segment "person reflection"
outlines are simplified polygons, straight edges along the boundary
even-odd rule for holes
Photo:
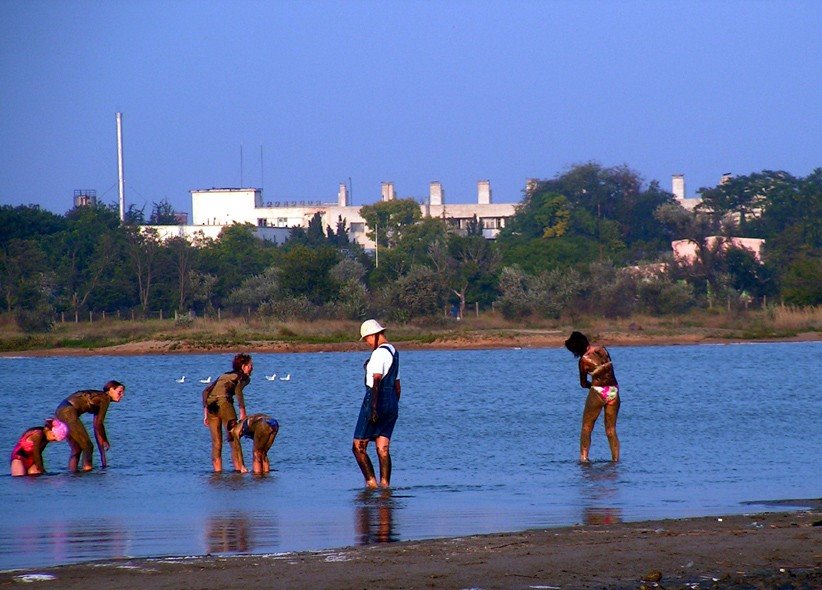
[[[614,463],[602,464],[594,464],[586,463],[581,465],[582,478],[580,488],[583,509],[582,514],[582,522],[587,525],[605,525],[623,522],[622,508],[616,505],[618,492],[617,482],[618,478],[618,464]]]
[[[248,553],[251,549],[249,518],[242,514],[233,514],[231,515],[213,515],[207,521],[206,543],[209,553]]]
[[[393,513],[395,506],[390,487],[377,490],[365,489],[358,494],[356,506],[357,542],[360,546],[379,543],[396,542],[398,539],[393,529]]]

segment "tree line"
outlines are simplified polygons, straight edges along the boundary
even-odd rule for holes
[[[423,218],[414,199],[383,201],[360,208],[371,238],[379,244],[376,256],[348,239],[346,219],[337,219],[336,227],[324,226],[318,213],[305,228],[293,228],[283,246],[256,238],[251,224],[225,226],[217,240],[201,237],[191,242],[179,237],[161,241],[156,232],[139,230],[142,212],[131,209],[123,224],[114,205],[81,206],[60,216],[32,205],[0,206],[0,288],[4,308],[26,331],[48,330],[59,313],[158,311],[205,314],[234,305],[274,319],[363,318],[372,314],[400,322],[423,316],[441,316],[447,310],[462,316],[469,303],[485,309],[493,307],[509,318],[572,316],[586,313],[616,317],[635,313],[668,314],[721,304],[741,305],[769,300],[808,307],[822,302],[822,266],[820,259],[822,168],[801,179],[781,171],[762,171],[699,190],[702,202],[690,212],[655,181],[646,184],[638,173],[625,166],[609,167],[588,163],[573,166],[551,179],[531,183],[496,241],[484,240],[479,220],[459,229],[446,219]],[[761,263],[747,249],[719,247],[709,236],[745,236],[765,239]],[[671,240],[688,239],[696,246],[697,260],[689,265],[671,258]],[[152,221],[170,223],[173,216],[167,204],[155,202]]]

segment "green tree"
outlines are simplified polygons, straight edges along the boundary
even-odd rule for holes
[[[446,241],[437,240],[429,246],[429,256],[440,282],[458,299],[460,317],[464,317],[466,303],[469,299],[487,304],[495,297],[494,286],[499,263],[499,256],[493,244],[479,235],[461,236],[453,232],[448,234]]]
[[[149,224],[154,225],[179,225],[173,205],[170,204],[167,199],[164,199],[159,202],[153,202],[152,211],[149,220]]]
[[[149,312],[152,301],[152,290],[154,286],[157,263],[161,245],[157,231],[153,229],[141,231],[135,227],[128,230],[127,239],[128,243],[127,250],[134,279],[137,287],[139,302],[143,312]]]
[[[182,311],[186,309],[189,297],[190,281],[191,273],[194,267],[196,252],[192,244],[186,239],[179,236],[175,236],[165,242],[164,247],[168,252],[175,272],[177,297],[177,309]]]
[[[338,286],[330,275],[330,271],[340,260],[340,254],[336,249],[326,246],[312,248],[300,245],[292,248],[284,253],[279,267],[278,280],[286,296],[295,298],[302,296],[315,305],[321,305],[338,297]]]
[[[44,278],[49,272],[49,265],[45,254],[38,243],[34,240],[15,238],[5,243],[0,249],[0,289],[2,293],[6,311],[11,312],[17,309],[35,309],[41,302],[45,296],[43,288]]]
[[[145,225],[145,204],[142,208],[138,208],[135,204],[130,204],[124,215],[124,225]]]
[[[234,224],[222,228],[218,239],[212,242],[199,253],[198,271],[218,277],[212,293],[213,303],[219,305],[228,294],[250,276],[261,273],[267,268],[275,264],[280,254],[276,246],[255,236],[252,224]]]
[[[66,228],[52,237],[47,243],[48,253],[56,270],[58,288],[64,305],[75,312],[85,309],[87,302],[97,289],[107,289],[109,273],[118,260],[119,226],[119,216],[114,207],[99,204],[93,207],[84,206],[73,209],[66,216],[67,221]]]
[[[13,240],[33,240],[38,242],[65,230],[67,225],[66,218],[42,209],[37,205],[23,205],[19,206],[3,205],[0,208],[0,248]]]
[[[381,201],[373,205],[364,205],[359,212],[361,216],[365,221],[369,229],[367,237],[381,246],[393,247],[398,243],[404,232],[421,218],[420,205],[413,199],[397,199],[386,201]]]

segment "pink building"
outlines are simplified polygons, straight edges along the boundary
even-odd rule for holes
[[[757,261],[761,263],[761,248],[765,240],[756,238],[751,238],[733,237],[729,238],[721,236],[710,236],[706,238],[706,243],[709,248],[715,248],[718,242],[720,250],[725,250],[730,247],[746,249],[752,253]],[[678,262],[686,264],[693,264],[697,258],[697,244],[691,240],[676,240],[672,242],[672,246],[674,257]]]

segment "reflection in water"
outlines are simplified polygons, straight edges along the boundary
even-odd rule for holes
[[[605,463],[591,463],[581,464],[581,482],[580,489],[583,507],[582,516],[582,522],[587,525],[604,524],[613,524],[622,522],[622,509],[617,506],[618,502],[617,496],[618,492],[617,482],[618,478],[618,463],[609,462]]]
[[[214,515],[209,517],[207,521],[206,538],[206,544],[209,553],[249,553],[254,545],[251,535],[251,529],[248,517],[242,513],[234,513],[229,515]]]
[[[377,543],[395,542],[400,539],[393,529],[393,513],[396,506],[391,489],[381,489],[379,490],[364,490],[357,494],[356,506],[357,544],[362,545]]]
[[[125,526],[121,523],[109,520],[80,520],[68,521],[56,519],[47,523],[40,523],[22,526],[16,530],[13,537],[14,551],[24,554],[32,554],[51,555],[53,563],[58,563],[96,558],[102,555],[111,558],[127,556],[128,538]]]
[[[237,511],[226,514],[214,514],[209,516],[206,521],[205,541],[207,552],[211,554],[230,553],[251,553],[258,550],[262,547],[275,547],[279,545],[279,527],[275,518],[260,511],[250,513],[242,511]]]

